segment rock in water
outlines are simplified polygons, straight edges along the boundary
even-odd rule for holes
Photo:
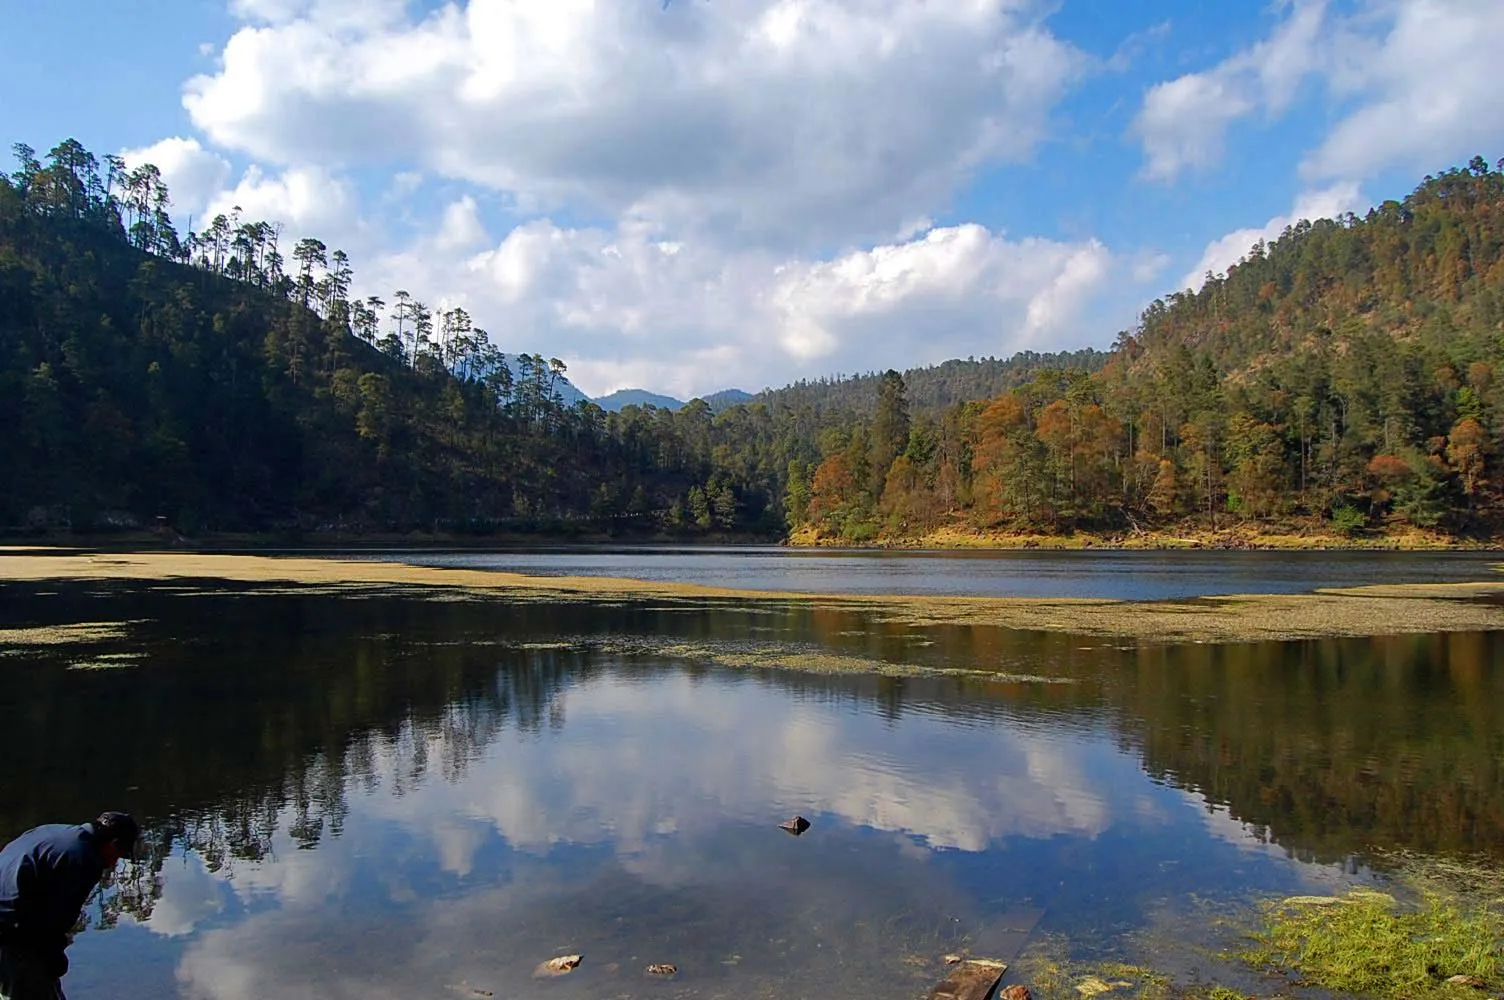
[[[673,975],[677,973],[678,969],[676,965],[668,963],[660,963],[647,966],[646,973],[654,975]]]
[[[997,1000],[1032,1000],[1032,996],[1029,990],[1023,985],[1015,984],[1007,987],[999,991],[997,995]]]
[[[556,957],[540,964],[534,971],[534,978],[554,977],[566,974],[578,966],[583,956],[575,954]]]
[[[947,965],[954,965],[959,964],[962,960],[962,956],[955,954],[946,954],[942,960]]]
[[[810,826],[810,822],[802,816],[797,815],[781,824],[780,828],[793,835],[798,836],[808,830]]]

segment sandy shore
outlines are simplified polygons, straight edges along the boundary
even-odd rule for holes
[[[0,581],[64,581],[213,582],[310,587],[325,592],[391,590],[441,593],[464,592],[476,597],[584,600],[671,599],[717,603],[728,601],[795,601],[815,607],[865,611],[885,620],[920,625],[952,624],[992,626],[1170,642],[1221,642],[1504,629],[1504,604],[1479,599],[1504,595],[1504,579],[1457,584],[1389,585],[1334,589],[1294,595],[1238,595],[1160,602],[1135,602],[1111,600],[832,595],[744,590],[604,577],[554,577],[349,560],[162,552],[124,553],[33,553],[0,552]]]

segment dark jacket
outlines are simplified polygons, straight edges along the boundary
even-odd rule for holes
[[[102,876],[105,864],[95,840],[93,824],[76,825],[44,825],[28,831],[0,850],[0,947],[16,950],[42,963],[53,975],[65,975],[67,936],[78,920],[83,906]]]

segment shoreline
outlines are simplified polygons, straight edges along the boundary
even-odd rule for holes
[[[457,591],[478,599],[617,601],[625,599],[796,603],[813,608],[868,612],[883,621],[918,626],[965,625],[1164,642],[1216,643],[1504,630],[1504,577],[1470,583],[1373,585],[1347,588],[1325,588],[1302,594],[1240,594],[1153,602],[1087,598],[1034,598],[860,595],[750,590],[605,577],[559,577],[335,559],[171,552],[32,551],[0,551],[0,583],[83,581],[175,582],[210,581],[307,588],[320,593],[439,595]]]
[[[853,542],[807,530],[793,532],[782,544],[795,548],[843,548],[881,550],[992,551],[1268,551],[1485,552],[1504,551],[1504,538],[1466,539],[1431,532],[1409,531],[1402,534],[1376,534],[1351,537],[1312,531],[1267,531],[1245,526],[1215,531],[1200,529],[1150,531],[1124,535],[1077,532],[1069,534],[1029,534],[943,529],[912,537],[886,537],[867,542]]]
[[[662,532],[615,534],[599,531],[478,535],[443,532],[226,532],[187,537],[170,530],[138,530],[104,534],[0,535],[0,554],[21,550],[116,551],[128,552],[152,550],[205,553],[392,550],[520,550],[578,546],[632,548],[773,546],[794,549],[847,549],[855,551],[1163,551],[1504,552],[1504,536],[1462,537],[1407,527],[1345,536],[1316,523],[1275,525],[1244,523],[1216,530],[1193,524],[1130,533],[1081,531],[1059,534],[990,531],[951,526],[912,536],[884,536],[857,542],[803,527],[784,536],[727,533],[684,535]]]

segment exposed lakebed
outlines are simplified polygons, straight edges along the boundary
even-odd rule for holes
[[[202,578],[0,582],[0,633],[25,634],[0,655],[0,709],[5,710],[2,833],[115,805],[137,810],[153,828],[155,874],[106,899],[115,927],[81,934],[68,987],[80,997],[459,996],[478,989],[509,997],[915,996],[943,975],[945,953],[1014,955],[1030,949],[1169,967],[1180,979],[1261,989],[1254,975],[1213,955],[1224,943],[1209,916],[1245,911],[1257,897],[1329,892],[1378,879],[1404,858],[1504,859],[1504,632],[1201,645],[1140,641],[902,618],[885,610],[782,600],[722,601],[618,596],[419,593]],[[540,960],[578,952],[581,967],[554,981],[531,978]],[[814,823],[799,839],[776,828],[796,812]],[[653,962],[678,966],[672,977],[648,977]]]

